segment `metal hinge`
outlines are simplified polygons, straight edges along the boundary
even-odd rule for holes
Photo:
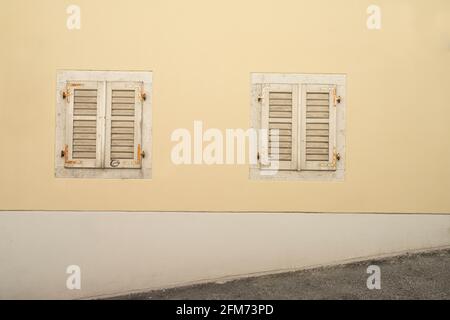
[[[145,91],[143,86],[140,88],[139,97],[141,101],[141,102],[145,102],[147,99],[147,95]]]
[[[137,159],[136,164],[140,164],[143,158],[144,159],[146,156],[146,154],[144,150],[142,150],[142,148],[140,144],[138,144],[137,151]]]
[[[333,161],[331,165],[334,168],[336,168],[337,164],[337,162],[341,160],[341,156],[336,150],[336,148],[333,153]]]
[[[68,145],[65,145],[64,150],[61,151],[61,158],[64,158],[64,161],[66,165],[72,165],[79,164],[82,162],[79,160],[69,160],[69,149]]]
[[[67,101],[68,104],[70,101],[70,97],[72,94],[69,88],[66,88],[61,94],[63,99]]]
[[[340,104],[342,100],[341,96],[339,96],[338,97],[336,88],[334,88],[332,89],[333,99],[334,105],[336,108],[337,104]]]

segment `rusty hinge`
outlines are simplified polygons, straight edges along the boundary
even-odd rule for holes
[[[144,150],[142,150],[142,148],[140,144],[138,144],[137,153],[137,159],[136,163],[139,164],[141,163],[142,159],[144,159],[146,156],[146,154]]]
[[[61,97],[69,103],[70,101],[70,97],[72,94],[69,88],[66,88],[66,90],[62,91],[61,95],[63,96]]]
[[[342,100],[341,96],[339,96],[338,97],[336,88],[333,88],[332,90],[333,98],[333,102],[335,107],[338,105],[336,104],[340,104]]]
[[[69,148],[66,144],[64,150],[61,151],[61,157],[64,158],[64,161],[66,165],[70,165],[81,164],[81,160],[69,160]]]
[[[63,151],[62,150],[61,154],[64,158],[66,163],[68,160],[69,153],[69,149],[68,145],[65,145],[65,147]]]
[[[333,156],[333,160],[331,166],[332,168],[336,168],[337,164],[337,162],[341,160],[341,155],[335,150],[337,149],[334,149]]]
[[[142,86],[139,93],[139,97],[141,101],[142,102],[143,102],[147,100],[147,96],[146,92],[145,92],[143,87]]]
[[[260,154],[258,151],[257,156],[257,160],[259,161],[261,157],[260,158]]]

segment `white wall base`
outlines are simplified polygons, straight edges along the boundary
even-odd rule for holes
[[[266,273],[272,273],[343,262],[403,252],[450,246],[450,215],[329,214],[257,213],[162,213],[14,212],[0,212],[0,299],[68,299],[93,297],[165,288],[188,284]],[[82,272],[82,291],[71,291],[66,288],[66,268],[70,265],[80,265]]]

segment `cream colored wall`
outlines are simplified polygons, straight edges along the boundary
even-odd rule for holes
[[[450,213],[450,128],[448,120],[450,116],[448,92],[450,81],[450,2],[446,0],[376,0],[323,0],[311,1],[289,0],[219,1],[197,0],[188,1],[148,0],[110,1],[104,0],[50,1],[17,0],[2,2],[0,13],[2,53],[1,65],[0,146],[0,210],[91,210],[256,211]],[[263,182],[248,180],[248,166],[174,166],[170,160],[172,130],[182,127],[191,128],[194,120],[203,120],[206,127],[229,128],[247,128],[250,121],[250,72],[345,73],[348,79],[347,122],[347,157],[346,180],[342,183]],[[154,156],[152,181],[108,181],[58,180],[54,178],[55,110],[56,73],[58,69],[127,70],[152,70],[154,74]],[[80,31],[67,31],[65,8],[73,2],[82,8],[82,27]],[[372,2],[382,7],[382,31],[369,31],[366,27],[366,9]]]

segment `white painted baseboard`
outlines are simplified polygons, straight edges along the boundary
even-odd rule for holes
[[[230,279],[251,275],[295,270],[405,252],[450,246],[450,215],[327,214],[261,213],[173,213],[63,212],[0,212],[0,299],[63,299],[86,298],[165,288],[189,284]],[[70,265],[80,265],[82,273],[82,288],[79,292],[66,289],[66,268]]]

